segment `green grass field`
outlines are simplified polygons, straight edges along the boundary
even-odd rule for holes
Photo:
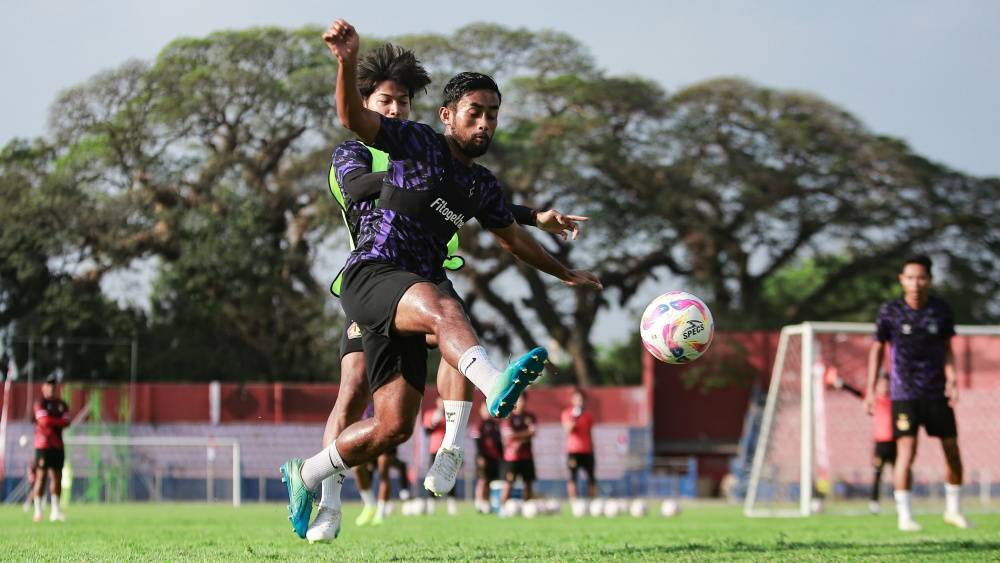
[[[311,546],[291,533],[282,504],[248,505],[238,509],[221,505],[173,504],[137,504],[129,505],[73,505],[68,508],[68,523],[35,523],[18,507],[0,507],[0,560],[32,561],[53,560],[95,561],[114,560],[362,560],[377,561],[410,560],[675,560],[823,560],[866,559],[882,561],[943,560],[1000,560],[1000,514],[975,514],[976,530],[960,530],[944,525],[937,514],[918,515],[926,530],[909,536],[895,531],[895,516],[819,516],[807,519],[745,519],[736,508],[719,506],[687,507],[680,516],[668,519],[661,516],[575,519],[570,515],[507,519],[475,514],[468,504],[457,518],[438,513],[433,516],[403,517],[395,514],[379,528],[356,528],[352,520],[360,508],[348,505],[343,534],[335,543]]]

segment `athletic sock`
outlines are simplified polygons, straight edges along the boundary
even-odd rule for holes
[[[910,491],[895,490],[894,494],[897,510],[898,519],[901,521],[912,521],[911,499],[911,495]]]
[[[33,498],[34,512],[37,515],[41,515],[42,511],[42,500],[40,496],[37,496]]]
[[[56,516],[60,515],[61,511],[60,504],[60,495],[51,495],[51,502],[50,513]]]
[[[944,486],[945,490],[946,504],[946,514],[961,514],[960,503],[961,485],[946,484]]]
[[[376,516],[379,518],[384,518],[386,515],[386,500],[378,499],[376,507]]]
[[[461,445],[456,442],[461,438],[465,436],[467,425],[473,404],[472,402],[464,401],[443,400],[445,419],[445,433],[441,447],[453,448]]]
[[[359,492],[365,507],[368,508],[375,505],[375,498],[371,489],[361,490]]]
[[[337,449],[335,440],[328,447],[317,454],[305,460],[301,468],[301,477],[307,489],[315,491],[322,481],[326,478],[336,476],[334,486],[331,492],[335,494],[339,505],[340,488],[343,482],[344,474],[348,468]]]
[[[320,507],[333,508],[338,508],[341,506],[340,491],[340,487],[338,483],[339,476],[333,476],[323,479],[321,489],[321,497],[319,503]]]
[[[502,372],[492,363],[486,350],[483,346],[473,346],[465,351],[461,356],[458,365],[459,371],[467,378],[485,395],[489,395],[495,382]]]

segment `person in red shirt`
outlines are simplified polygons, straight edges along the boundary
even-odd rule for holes
[[[439,396],[436,401],[435,408],[428,410],[423,413],[423,426],[428,438],[428,448],[430,455],[430,459],[434,460],[445,439],[446,429],[446,419],[443,399]],[[458,507],[456,499],[457,492],[455,486],[447,493],[448,499],[447,498],[448,513],[451,515],[456,515],[458,511]]]
[[[578,472],[582,469],[586,475],[588,487],[588,496],[593,499],[596,495],[595,464],[592,431],[595,422],[593,414],[585,408],[586,403],[583,389],[575,387],[571,396],[571,406],[563,411],[561,418],[562,424],[567,433],[567,462],[569,471],[568,492],[569,497],[574,500],[578,498],[578,488],[577,484]]]
[[[505,483],[501,498],[501,505],[509,499],[513,484],[518,477],[522,478],[524,485],[524,500],[530,500],[533,495],[533,483],[536,478],[536,474],[532,448],[532,440],[536,431],[535,427],[536,419],[534,415],[526,411],[527,392],[520,396],[511,414],[504,422],[504,429],[508,432],[507,441],[504,450],[504,460],[507,466],[505,477]]]
[[[478,512],[483,513],[489,513],[491,509],[489,501],[489,483],[500,478],[500,464],[503,448],[500,427],[500,421],[490,415],[486,402],[481,405],[479,426],[471,432],[476,444],[477,479],[475,493],[475,505]]]
[[[49,479],[51,499],[50,521],[61,521],[65,519],[60,508],[61,480],[65,457],[65,453],[62,432],[71,422],[68,405],[58,397],[58,378],[51,374],[42,385],[42,396],[33,404],[33,417],[36,426],[34,440],[35,456],[34,509],[34,521],[39,522],[42,518],[41,503],[46,474]]]
[[[873,429],[874,451],[873,458],[874,474],[869,505],[869,509],[872,514],[880,514],[880,488],[882,472],[886,464],[895,465],[897,453],[896,444],[894,439],[889,379],[886,373],[880,372],[875,386],[873,416]],[[838,377],[833,382],[834,388],[846,391],[862,400],[866,397],[862,391],[848,384]]]

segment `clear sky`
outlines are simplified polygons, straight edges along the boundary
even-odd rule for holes
[[[418,32],[448,33],[468,22],[489,21],[534,29],[549,28],[567,32],[586,44],[609,74],[634,73],[655,79],[670,89],[720,75],[739,75],[769,86],[813,91],[861,117],[874,131],[904,138],[924,156],[977,175],[1000,175],[1000,0],[922,1],[902,0],[816,2],[795,0],[721,1],[618,0],[614,2],[514,0],[487,2],[457,2],[444,0],[361,2],[242,0],[111,1],[107,0],[0,0],[0,66],[2,70],[0,144],[15,136],[34,136],[44,133],[48,107],[58,91],[131,58],[152,58],[169,40],[182,35],[203,35],[218,29],[265,25],[294,26],[325,23],[344,16],[362,31],[384,35]]]
[[[0,145],[14,136],[36,136],[45,132],[48,107],[59,91],[130,58],[151,59],[166,43],[179,36],[200,36],[219,29],[267,25],[296,27],[307,24],[325,25],[339,16],[349,20],[364,34],[390,35],[423,32],[449,33],[466,23],[483,21],[534,29],[551,28],[571,34],[590,48],[600,65],[611,74],[632,73],[657,80],[669,90],[719,75],[739,75],[771,87],[812,91],[860,117],[873,131],[903,138],[924,155],[968,173],[1000,176],[1000,0],[838,0],[832,3],[803,0],[712,1],[634,0],[498,0],[491,2],[460,2],[437,0],[326,2],[315,0],[0,0],[0,68],[3,72],[0,93]],[[635,312],[606,312],[597,335],[617,339],[634,323]],[[148,275],[119,276],[111,293],[141,295],[148,289]],[[641,297],[654,297],[660,288],[644,287]]]

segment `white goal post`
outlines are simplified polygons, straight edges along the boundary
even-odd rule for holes
[[[216,450],[228,450],[231,454],[231,481],[232,503],[233,507],[240,507],[242,497],[241,476],[241,449],[239,440],[228,438],[200,437],[196,436],[140,436],[74,435],[66,438],[65,444],[75,450],[91,448],[128,448],[132,450],[147,452],[146,458],[156,458],[156,452],[167,452],[180,448],[195,448],[206,451],[204,463],[197,464],[201,467],[192,467],[196,464],[181,462],[185,469],[195,469],[200,477],[205,479],[206,494],[209,501],[214,498],[214,484],[215,476],[213,468],[217,457],[224,461],[224,456],[217,456]],[[75,468],[74,472],[78,477],[89,468]],[[152,465],[159,467],[163,462],[153,461]]]
[[[862,389],[860,374],[866,372],[868,347],[876,326],[871,323],[824,322],[808,322],[785,327],[781,331],[744,503],[745,516],[807,516],[814,512],[818,468],[826,464],[827,480],[833,482],[850,473],[857,482],[857,475],[870,475],[870,461],[867,467],[868,473],[861,473],[856,459],[861,455],[870,456],[872,440],[866,415],[861,423],[844,413],[862,412],[859,399],[824,389],[824,380],[829,378],[831,369],[851,374],[853,387]],[[959,337],[985,337],[985,347],[996,347],[1000,342],[1000,325],[978,326],[960,325],[955,328]],[[991,372],[979,399],[1000,400],[1000,379]],[[849,452],[842,444],[846,442],[843,427],[850,427],[851,436],[857,436]],[[990,480],[985,464],[979,463],[979,478]],[[845,457],[855,459],[849,470],[845,468]],[[986,482],[983,498],[988,498],[990,483]],[[969,464],[966,462],[966,484],[970,482]],[[827,431],[837,434],[836,439],[828,439]],[[968,355],[971,359],[973,347],[970,343]],[[983,349],[980,341],[975,350]]]

